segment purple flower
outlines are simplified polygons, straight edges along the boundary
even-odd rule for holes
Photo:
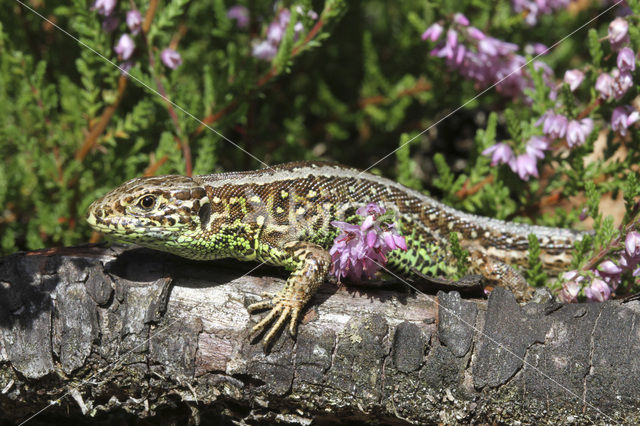
[[[129,10],[126,15],[126,23],[132,34],[134,35],[138,34],[141,28],[142,22],[142,18],[140,12],[137,10]]]
[[[541,43],[534,43],[532,47],[533,47],[533,53],[536,55],[545,55],[549,50],[548,46],[545,45]]]
[[[96,0],[92,8],[97,11],[99,15],[107,16],[111,15],[115,8],[117,0]]]
[[[640,232],[632,231],[627,234],[625,241],[625,249],[626,253],[630,258],[635,259],[640,259]]]
[[[624,137],[627,133],[627,129],[633,124],[640,119],[640,113],[634,109],[630,106],[616,107],[612,112],[611,125],[612,130],[619,132]]]
[[[395,224],[387,224],[378,219],[385,213],[385,209],[375,204],[369,204],[358,209],[357,214],[361,216],[366,215],[361,225],[350,224],[346,222],[334,221],[330,223],[342,231],[335,240],[330,252],[332,259],[332,267],[331,271],[340,281],[340,277],[348,277],[352,280],[359,281],[363,275],[370,278],[387,262],[386,253],[396,249],[407,250],[405,238],[398,234],[395,228]]]
[[[608,285],[614,289],[616,288],[620,282],[621,276],[623,269],[610,260],[606,260],[599,265],[599,269],[595,271],[595,274],[603,279]]]
[[[491,165],[494,166],[500,163],[504,164],[508,164],[512,163],[515,159],[514,154],[510,146],[505,143],[498,143],[482,151],[482,154],[486,156],[492,155]]]
[[[569,85],[571,91],[575,91],[580,85],[584,78],[584,73],[579,70],[575,69],[573,70],[566,70],[564,77],[564,82]]]
[[[122,75],[128,75],[129,72],[132,67],[133,67],[134,63],[130,61],[126,61],[119,65],[119,69],[120,69]]]
[[[611,44],[613,50],[619,50],[623,45],[627,44],[629,40],[628,33],[628,22],[623,18],[619,18],[614,19],[609,25],[608,30],[608,38]]]
[[[384,214],[386,210],[382,207],[375,203],[370,203],[361,207],[356,210],[356,214],[363,217],[372,216],[378,217]]]
[[[438,45],[429,54],[445,59],[448,66],[457,71],[464,77],[476,82],[479,87],[487,87],[495,83],[497,91],[507,96],[516,97],[524,95],[524,89],[533,88],[533,82],[525,67],[526,59],[522,56],[516,54],[519,46],[486,35],[476,27],[468,27],[467,20],[461,16],[455,16],[453,26],[448,29],[446,39],[442,42],[441,36],[445,29],[439,24],[434,24],[423,33],[422,38],[434,41],[441,40]],[[533,64],[536,69],[543,68],[543,76],[548,85],[551,81],[552,70],[541,62],[537,62]]]
[[[249,24],[249,12],[247,8],[241,5],[235,5],[230,8],[227,12],[227,17],[230,19],[235,20],[239,28],[247,28]]]
[[[627,47],[623,47],[619,52],[617,58],[617,64],[618,68],[622,71],[635,71],[635,56],[633,51]]]
[[[614,98],[617,100],[621,99],[624,95],[633,85],[633,79],[631,73],[628,71],[623,71],[621,72],[617,69],[613,69],[611,75],[613,79],[612,90]]]
[[[606,100],[613,96],[613,86],[614,82],[612,77],[606,73],[602,73],[596,81],[595,88],[600,94],[601,98]]]
[[[102,28],[104,32],[110,33],[114,31],[118,26],[120,22],[120,20],[114,13],[113,15],[109,15],[104,18],[101,25]]]
[[[570,270],[572,271],[565,272],[562,277],[564,281],[562,290],[559,295],[560,300],[565,303],[570,303],[577,302],[577,296],[579,292],[582,287],[581,282],[584,281],[584,276],[578,274],[578,270]]]
[[[460,13],[456,13],[453,18],[453,21],[458,24],[460,25],[467,26],[469,25],[469,20],[464,15]]]
[[[567,281],[563,283],[561,292],[558,294],[560,300],[564,303],[573,303],[577,302],[577,297],[581,289],[581,285],[575,281]]]
[[[514,162],[510,165],[514,173],[518,174],[521,180],[528,181],[530,176],[538,177],[538,171],[536,165],[536,158],[526,153],[517,156]]]
[[[252,55],[259,59],[268,60],[272,60],[276,55],[278,50],[277,46],[266,40],[264,40],[254,45],[252,49]]]
[[[482,31],[474,27],[469,27],[467,30],[468,35],[474,39],[479,40],[483,40],[486,36]]]
[[[438,23],[434,23],[423,32],[422,37],[421,35],[422,40],[426,40],[428,39],[432,41],[436,41],[441,35],[443,31],[443,27]]]
[[[584,291],[588,301],[595,302],[602,302],[608,300],[610,296],[611,292],[611,288],[602,280],[598,278],[594,278],[591,283],[590,287],[586,287]]]
[[[588,209],[587,207],[583,207],[583,208],[581,211],[579,218],[580,221],[585,221],[588,216]]]
[[[543,125],[543,133],[547,135],[552,138],[561,138],[565,136],[567,128],[568,123],[568,119],[564,116],[560,114],[555,114],[552,110],[548,110],[538,121],[536,124],[539,125],[541,122]]]
[[[132,38],[127,34],[123,34],[114,48],[114,50],[120,59],[125,61],[129,59],[132,55],[135,49],[135,44]]]
[[[544,14],[549,14],[554,12],[555,10],[568,7],[570,2],[569,0],[511,0],[513,10],[517,13],[521,13],[524,15],[526,23],[532,26],[536,24],[538,17]]]
[[[180,54],[176,51],[170,48],[165,48],[161,53],[161,60],[164,64],[166,66],[171,69],[175,69],[182,64],[182,60]]]
[[[544,151],[549,149],[549,141],[546,137],[538,136],[532,136],[527,143],[525,147],[526,151],[531,157],[540,159],[544,158]]]
[[[579,145],[582,145],[586,140],[593,130],[593,120],[590,118],[585,118],[579,121],[575,120],[571,120],[568,124],[567,128],[566,139],[569,147],[572,148]]]

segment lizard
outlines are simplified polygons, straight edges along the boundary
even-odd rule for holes
[[[407,251],[395,250],[388,253],[388,269],[404,277],[424,275],[436,277],[454,273],[456,262],[451,252],[449,234],[457,231],[461,247],[469,252],[468,262],[472,269],[491,281],[512,288],[520,298],[526,298],[530,288],[514,266],[526,266],[528,261],[528,234],[535,234],[539,241],[543,268],[557,274],[569,267],[573,244],[585,234],[579,231],[522,224],[483,217],[459,211],[421,193],[388,179],[334,163],[301,161],[273,166],[255,171],[231,172],[189,177],[174,175],[134,178],[90,204],[86,218],[91,227],[113,239],[164,251],[194,260],[233,258],[246,261],[258,261],[287,268],[292,271],[281,291],[247,307],[249,313],[271,309],[251,330],[250,337],[264,334],[263,341],[266,348],[287,321],[290,334],[295,336],[301,312],[328,276],[331,265],[329,250],[339,231],[330,224],[334,220],[354,222],[356,209],[368,203],[375,203],[394,212],[400,234],[406,238]]]

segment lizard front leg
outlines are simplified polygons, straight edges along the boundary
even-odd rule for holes
[[[251,331],[251,337],[264,331],[270,322],[275,321],[263,339],[264,346],[268,347],[278,331],[289,317],[289,332],[293,337],[296,333],[297,325],[301,311],[316,292],[318,288],[325,280],[331,264],[331,258],[328,252],[320,246],[312,243],[299,241],[286,244],[283,249],[291,258],[295,267],[282,290],[270,298],[250,305],[246,308],[250,313],[264,309],[272,309]]]

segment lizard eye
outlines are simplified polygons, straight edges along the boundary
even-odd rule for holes
[[[150,195],[147,195],[140,199],[138,203],[139,206],[144,209],[150,209],[154,206],[155,202],[155,197]]]

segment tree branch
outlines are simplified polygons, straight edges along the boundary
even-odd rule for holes
[[[276,292],[283,284],[281,270],[263,266],[248,276],[243,275],[256,265],[230,262],[194,262],[150,250],[89,246],[14,254],[0,259],[0,421],[20,422],[47,406],[38,419],[43,422],[80,421],[92,415],[106,421],[162,416],[163,421],[242,421],[246,422],[379,421],[386,423],[509,423],[517,421],[537,422],[543,414],[546,422],[565,424],[571,416],[575,423],[608,422],[638,423],[640,394],[637,329],[640,301],[561,305],[551,302],[519,306],[508,291],[495,289],[488,301],[461,298],[457,292],[439,292],[434,296],[412,293],[399,284],[371,285],[364,287],[324,285],[305,313],[296,341],[282,332],[269,353],[264,353],[260,344],[247,341],[248,330],[260,316],[250,316],[244,308],[266,292]]]

